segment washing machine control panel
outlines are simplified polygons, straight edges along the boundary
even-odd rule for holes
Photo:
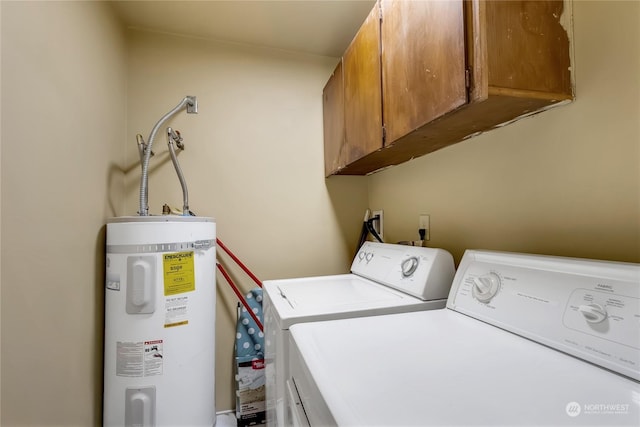
[[[447,306],[452,309],[628,376],[640,381],[640,265],[579,259],[481,251],[467,251],[460,264],[453,283]]]
[[[446,299],[454,276],[455,270],[452,257],[450,253],[442,249],[370,242],[365,242],[354,258],[350,272],[424,300]]]

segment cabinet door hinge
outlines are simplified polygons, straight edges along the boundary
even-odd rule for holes
[[[386,127],[384,124],[382,127],[382,139],[383,147],[386,141]]]
[[[469,69],[465,69],[465,87],[468,89],[470,89],[471,85],[471,76],[470,71]]]

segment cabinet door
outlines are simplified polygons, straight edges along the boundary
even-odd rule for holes
[[[564,4],[563,0],[539,0],[535,1],[494,1],[486,3],[486,32],[488,52],[488,67],[489,85],[493,88],[520,90],[548,93],[549,97],[563,99],[572,94],[569,43],[568,35],[562,23]]]
[[[323,93],[323,120],[324,142],[325,176],[329,176],[345,165],[340,163],[340,152],[345,141],[344,104],[343,81],[342,62],[339,62],[336,68],[324,88]]]
[[[342,166],[347,165],[373,152],[382,148],[382,111],[381,88],[380,49],[380,28],[379,7],[375,5],[343,56],[344,88],[345,142],[341,155]]]
[[[463,0],[424,1],[382,0],[382,23],[381,28],[382,50],[383,114],[386,133],[386,145],[390,144],[414,130],[467,103],[467,95],[465,79],[465,39]]]

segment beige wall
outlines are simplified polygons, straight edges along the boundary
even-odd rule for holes
[[[178,114],[170,124],[183,132],[187,149],[179,157],[189,185],[191,207],[197,214],[216,217],[219,237],[263,279],[346,272],[365,207],[385,209],[385,233],[388,241],[415,239],[419,213],[431,213],[432,245],[447,248],[459,258],[465,248],[487,248],[640,262],[640,109],[639,2],[577,2],[573,5],[577,96],[576,102],[368,177],[335,177],[323,180],[321,92],[336,60],[142,32],[129,32],[126,41],[107,6],[91,2],[31,3],[1,3],[2,31],[2,192],[1,196],[2,276],[2,410],[1,425],[99,425],[101,408],[104,223],[112,215],[132,215],[137,211],[139,175],[134,134],[147,136],[156,121],[186,95],[197,95],[200,107],[199,115]],[[235,321],[235,298],[218,276],[217,335],[217,410],[233,409],[233,340]],[[155,143],[150,182],[151,211],[158,213],[163,203],[181,206],[180,186],[167,156],[164,132]],[[235,276],[245,291],[254,286],[234,269]]]
[[[518,122],[369,177],[369,207],[385,211],[385,235],[392,241],[417,239],[418,214],[431,214],[431,246],[447,248],[459,260],[465,248],[480,248],[640,262],[640,79],[640,2],[577,1],[573,4],[576,99],[573,103]]]
[[[105,4],[89,2],[10,2],[2,1],[2,80],[2,177],[2,287],[1,302],[2,354],[1,367],[2,413],[0,423],[4,426],[30,425],[87,426],[100,424],[101,415],[104,263],[104,225],[106,218],[122,212],[123,176],[112,166],[122,163],[126,118],[126,96],[125,37],[120,24]]]
[[[139,173],[135,134],[141,132],[146,140],[154,124],[186,95],[197,95],[199,107],[198,115],[181,112],[166,124],[181,131],[186,147],[179,160],[187,182],[191,209],[200,216],[211,216],[216,219],[218,236],[261,280],[347,272],[357,239],[366,203],[366,177],[347,177],[327,182],[323,179],[322,89],[336,62],[333,58],[298,55],[274,50],[261,50],[235,45],[135,31],[129,32],[128,117],[126,146],[127,164],[133,166],[126,180],[126,214],[135,214],[139,207]],[[236,315],[236,298],[222,277],[218,275],[216,390],[216,410],[234,409],[233,355]],[[153,145],[152,171],[149,181],[149,206],[152,213],[160,213],[163,203],[182,208],[182,191],[167,152],[166,129],[164,125]],[[235,278],[246,292],[256,286],[242,274],[236,274]],[[229,260],[219,249],[219,260]]]

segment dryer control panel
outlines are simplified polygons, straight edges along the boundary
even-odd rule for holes
[[[424,300],[446,299],[449,292],[455,271],[452,255],[443,249],[379,243],[366,241],[354,258],[351,268],[352,273],[398,290]]]
[[[466,251],[454,279],[447,307],[457,311],[633,378],[640,381],[640,265],[636,264],[484,251]]]

